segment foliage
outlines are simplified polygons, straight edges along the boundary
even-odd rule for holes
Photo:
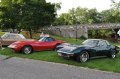
[[[105,38],[103,39],[107,38],[111,38],[113,33],[114,32],[110,29],[102,29],[100,30],[89,30],[88,34],[89,38]]]
[[[93,23],[100,23],[101,21],[101,17],[102,17],[100,13],[95,9],[90,9],[89,11],[88,9],[87,17],[86,15],[87,21],[86,23],[92,24]]]
[[[19,12],[20,8],[19,10],[20,6],[19,5],[15,3],[13,4],[11,0],[2,0],[0,4],[0,24],[2,27],[0,28],[4,28],[9,29],[10,28],[15,29],[17,25],[19,20],[18,20],[20,16],[19,17]]]
[[[103,18],[103,22],[108,22],[115,23],[119,23],[120,21],[120,2],[116,3],[113,3],[112,8],[107,10],[102,11],[101,13]]]
[[[56,21],[52,24],[55,25],[71,25],[72,23],[71,17],[68,13],[64,13],[60,15],[62,16],[55,20]]]
[[[101,23],[119,23],[120,21],[120,1],[117,3],[116,3],[112,1],[113,3],[110,9],[106,10],[101,11],[103,12],[98,12],[95,8],[91,9],[79,7],[70,9],[68,13],[64,13],[62,14],[57,18],[56,19],[54,23],[54,25],[73,25],[77,23],[82,24],[86,24]]]
[[[82,36],[78,39],[84,40],[88,39],[84,36]]]
[[[100,23],[101,21],[101,14],[95,9],[90,9],[78,7],[76,9],[74,8],[70,9],[68,13],[64,13],[62,14],[55,20],[54,25],[73,25],[77,23],[78,24],[85,24]]]
[[[56,11],[61,9],[61,3],[54,3]]]
[[[48,3],[47,4],[45,0],[2,0],[0,3],[0,21],[2,28],[8,28],[6,29],[10,28],[15,29],[15,28],[20,30],[21,29],[25,29],[29,31],[30,32],[30,36],[32,31],[33,30],[37,30],[41,27],[47,26],[51,25],[51,24],[54,20],[56,15],[56,11],[55,4]]]

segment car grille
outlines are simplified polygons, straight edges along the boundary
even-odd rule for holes
[[[64,56],[66,56],[68,55],[64,53],[60,53]]]
[[[65,53],[59,52],[59,55],[64,57],[68,57],[69,56]]]

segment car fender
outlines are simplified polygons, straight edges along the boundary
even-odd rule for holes
[[[80,54],[84,51],[87,51],[90,57],[91,55],[91,53],[89,52],[94,51],[89,48],[83,47],[82,47],[78,49],[80,50],[79,51],[74,53],[77,55]]]
[[[22,46],[21,49],[21,50],[26,46],[31,46],[32,47],[32,51],[34,51],[34,50],[33,46],[29,44],[26,44]]]
[[[76,54],[80,54],[82,51],[87,50],[83,47],[79,47],[81,48],[78,48],[74,51],[72,51]]]

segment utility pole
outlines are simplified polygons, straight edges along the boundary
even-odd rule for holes
[[[78,28],[78,25],[80,25],[80,22],[78,21],[76,21],[76,30],[75,28],[76,32],[76,40],[77,42],[78,32],[77,34],[78,30],[77,32]]]
[[[72,13],[73,11],[73,16],[72,14],[73,18],[72,16],[73,20],[73,25],[75,25],[75,36],[77,42],[77,35],[78,37],[77,32],[77,24],[76,19],[77,21],[75,13],[75,10],[74,7]]]
[[[77,40],[77,35],[78,37],[77,32],[77,22],[75,26],[76,30],[75,28],[76,34],[76,42]]]

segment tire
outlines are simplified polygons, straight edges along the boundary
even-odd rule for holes
[[[116,51],[114,50],[112,50],[110,54],[107,56],[110,58],[115,58],[116,56]]]
[[[22,53],[27,54],[33,53],[32,52],[32,47],[30,46],[24,46],[22,49]]]
[[[80,53],[77,57],[77,61],[84,63],[84,62],[88,61],[89,57],[89,55],[87,51],[84,51]]]

